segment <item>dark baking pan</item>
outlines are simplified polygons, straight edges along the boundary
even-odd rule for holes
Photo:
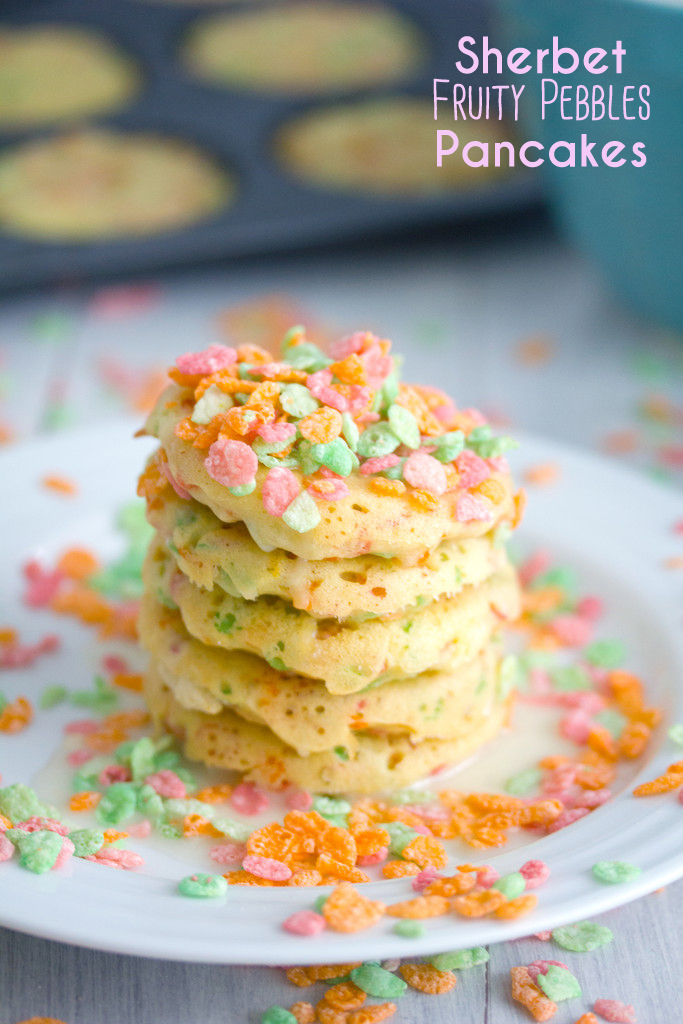
[[[241,10],[243,4],[189,6],[121,0],[4,0],[0,14],[2,25],[75,24],[99,30],[139,63],[143,79],[141,91],[125,108],[108,116],[88,119],[87,123],[141,133],[157,133],[192,142],[238,176],[239,194],[231,206],[191,226],[142,237],[75,243],[37,241],[0,232],[0,286],[6,289],[97,275],[146,272],[159,268],[217,258],[245,256],[381,234],[403,228],[429,227],[529,207],[540,202],[540,185],[535,174],[512,175],[497,182],[440,195],[405,198],[336,191],[298,181],[279,168],[272,154],[273,132],[294,115],[313,106],[345,100],[404,94],[432,98],[432,77],[456,80],[457,40],[464,34],[478,39],[489,30],[486,6],[478,0],[394,0],[393,6],[421,27],[429,45],[429,58],[422,71],[391,87],[354,89],[305,100],[264,93],[239,91],[199,82],[184,70],[178,52],[190,24],[219,10]],[[0,137],[1,149],[24,140],[58,134],[63,124],[48,129],[5,132]],[[497,84],[498,77],[469,75],[467,84]]]

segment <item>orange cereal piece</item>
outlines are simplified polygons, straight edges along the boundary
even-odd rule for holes
[[[317,840],[326,831],[333,826],[315,810],[304,812],[295,810],[287,813],[284,818],[284,826],[292,832],[299,833]]]
[[[477,793],[473,793],[468,795],[465,799],[466,804],[479,814],[487,814],[491,812],[507,812],[520,809],[524,806],[523,801],[518,798],[501,794]]]
[[[429,512],[437,508],[439,504],[439,499],[427,491],[420,489],[414,489],[409,492],[409,497],[411,501],[416,507],[422,511]]]
[[[33,708],[31,703],[25,697],[18,697],[13,701],[6,704],[0,714],[0,732],[12,734],[20,732],[29,725],[33,718]]]
[[[485,827],[475,828],[472,833],[463,835],[464,841],[470,846],[475,849],[487,849],[502,846],[508,841],[505,833],[492,828]]]
[[[273,886],[284,884],[250,874],[249,872],[242,870],[230,872],[223,875],[229,885]]]
[[[588,747],[607,760],[611,761],[615,761],[618,756],[617,748],[609,730],[603,727],[594,725],[591,729],[587,742]]]
[[[97,571],[99,567],[99,563],[97,559],[91,552],[86,549],[80,548],[70,548],[62,554],[57,563],[57,569],[69,577],[76,580],[83,580],[87,578]]]
[[[12,829],[13,825],[10,819],[4,815],[5,814],[0,813],[0,823],[4,829]]]
[[[309,987],[314,984],[316,979],[310,975],[308,968],[298,967],[288,968],[286,974],[288,981],[298,987]]]
[[[196,799],[202,802],[213,804],[217,804],[227,802],[232,792],[233,788],[230,784],[224,783],[206,787],[200,790],[196,794]]]
[[[525,966],[510,968],[512,998],[527,1008],[534,1020],[541,1022],[549,1020],[557,1011],[557,1004],[548,999],[539,987],[533,983]]]
[[[201,835],[207,835],[216,838],[222,838],[223,834],[213,826],[209,820],[200,814],[190,814],[183,817],[182,824],[183,836],[190,837]]]
[[[643,706],[643,688],[640,679],[634,675],[623,670],[613,670],[608,675],[607,680],[618,709],[621,712],[629,718],[641,710]]]
[[[366,1001],[366,993],[352,981],[344,981],[330,987],[326,992],[322,1000],[328,1003],[337,1009],[349,1011],[360,1008]]]
[[[495,916],[502,919],[507,920],[515,919],[525,914],[530,912],[536,907],[538,900],[537,894],[529,893],[525,893],[501,905],[495,912]]]
[[[314,1006],[310,1002],[300,1001],[289,1007],[289,1011],[295,1018],[298,1024],[314,1024],[316,1018],[316,1014]]]
[[[400,973],[406,982],[413,988],[426,994],[439,995],[451,991],[457,984],[456,976],[450,971],[440,971],[427,962],[418,964],[403,964],[399,969]]]
[[[433,837],[420,834],[403,848],[402,855],[404,859],[412,861],[422,867],[431,866],[437,869],[445,868],[448,858],[443,844]]]
[[[70,810],[77,812],[90,810],[97,806],[101,798],[101,793],[94,791],[82,791],[74,794],[70,799],[69,804]]]
[[[66,496],[75,496],[78,492],[78,486],[74,481],[64,476],[57,474],[52,474],[44,477],[41,482],[45,488]]]
[[[549,825],[557,819],[564,809],[562,804],[559,800],[553,799],[541,801],[527,805],[520,814],[520,824],[528,826],[531,825]]]
[[[317,1017],[320,1024],[347,1024],[348,1014],[344,1011],[340,1010],[321,1000],[316,1006]]]
[[[506,491],[503,485],[497,480],[489,478],[474,488],[475,492],[480,494],[488,499],[495,505],[501,504],[504,500],[506,495]]]
[[[527,483],[538,485],[547,485],[555,483],[559,479],[560,473],[560,468],[556,463],[550,462],[545,462],[529,467],[523,474],[524,478]]]
[[[413,862],[397,859],[385,862],[382,868],[382,872],[385,878],[393,878],[415,876],[420,873],[420,869],[418,865]]]
[[[635,722],[631,721],[626,725],[618,741],[618,752],[621,757],[632,759],[639,757],[645,749],[651,737],[651,730],[647,725],[642,722]]]
[[[328,854],[338,861],[351,866],[355,865],[357,858],[357,847],[353,835],[344,828],[338,827],[331,827],[325,831],[317,847],[322,854]]]
[[[287,883],[290,886],[310,887],[322,884],[324,880],[320,872],[315,869],[311,868],[297,871],[294,872]]]
[[[347,1018],[347,1024],[380,1024],[380,1022],[385,1021],[395,1013],[397,1008],[395,1003],[382,1003],[364,1007],[358,1010],[352,1011]]]
[[[355,968],[361,966],[361,962],[355,962],[351,963],[327,965],[316,965],[308,967],[307,969],[313,979],[317,981],[322,980],[327,980],[340,977],[345,977]]]
[[[65,1024],[64,1020],[48,1017],[33,1017],[31,1018],[17,1023],[19,1024]]]
[[[299,842],[297,836],[288,829],[274,822],[252,832],[247,841],[247,852],[251,855],[264,857],[288,862],[299,849]]]
[[[516,530],[523,518],[527,503],[527,492],[522,488],[513,496],[513,504],[514,512],[511,521],[511,527]]]
[[[0,645],[15,645],[18,641],[18,634],[16,630],[8,627],[0,629]]]
[[[181,387],[194,389],[202,379],[202,374],[186,374],[179,370],[176,366],[171,366],[167,372],[170,379]]]
[[[338,380],[345,384],[350,384],[365,385],[367,382],[367,375],[363,360],[355,353],[353,353],[342,360],[331,364],[328,368]]]
[[[450,901],[442,895],[429,894],[416,897],[412,899],[388,906],[386,912],[387,916],[418,920],[445,915],[450,909]]]
[[[354,833],[354,835],[358,857],[362,857],[369,856],[387,848],[389,845],[390,839],[389,835],[385,830],[377,828],[378,829],[367,829]]]
[[[650,781],[637,786],[633,791],[634,795],[640,797],[645,796],[656,795],[674,790],[683,785],[683,773],[670,771]]]
[[[298,428],[302,436],[313,443],[327,443],[340,435],[342,428],[342,416],[335,408],[324,406],[317,409],[299,421]]]
[[[485,916],[496,911],[506,901],[506,897],[499,891],[495,889],[476,890],[456,897],[452,900],[452,908],[460,915],[473,918]]]
[[[378,901],[372,901],[359,894],[352,884],[343,881],[333,891],[324,904],[322,912],[328,925],[332,930],[344,933],[352,933],[372,926],[381,918],[385,910],[385,904]]]
[[[136,673],[115,673],[111,680],[112,684],[121,688],[134,692],[141,693],[143,688],[143,675]]]
[[[598,1018],[591,1012],[587,1012],[580,1017],[574,1024],[599,1024]]]
[[[463,873],[458,875],[437,879],[429,884],[424,890],[424,896],[434,896],[452,897],[464,894],[474,889],[477,883],[476,876],[477,868],[473,867],[471,873]]]
[[[327,881],[334,880],[356,883],[362,883],[370,880],[368,875],[360,869],[336,860],[328,854],[320,854],[317,859],[315,866],[319,872],[327,877]]]
[[[401,480],[394,480],[379,476],[375,476],[370,479],[369,486],[372,491],[378,494],[388,496],[398,496],[404,493],[406,489],[406,485]]]

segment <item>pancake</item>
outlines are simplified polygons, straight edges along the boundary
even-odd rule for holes
[[[147,235],[183,227],[204,219],[230,203],[236,189],[231,176],[214,164],[213,160],[189,144],[176,139],[98,129],[89,129],[46,139],[40,139],[4,149],[0,154],[0,230],[33,238],[76,242],[89,240]]]
[[[432,100],[404,96],[325,106],[298,115],[279,128],[274,138],[273,148],[276,159],[291,175],[300,181],[327,189],[386,195],[398,198],[443,194],[486,186],[516,171],[505,166],[494,167],[493,144],[511,138],[505,123],[482,119],[453,122],[452,110],[442,114],[435,125]],[[445,158],[441,167],[436,164],[436,127],[456,132],[460,145],[454,156]],[[488,143],[491,151],[488,167],[470,167],[461,157],[464,146],[474,140]],[[477,160],[482,156],[477,148],[472,157]]]
[[[463,723],[463,734],[454,739],[431,740],[415,743],[405,736],[360,736],[354,752],[347,756],[328,751],[301,757],[266,727],[247,721],[229,709],[214,715],[185,708],[177,701],[153,665],[145,676],[144,695],[154,723],[159,728],[173,733],[179,740],[187,757],[205,764],[239,772],[247,778],[269,787],[283,788],[287,783],[319,793],[373,793],[405,787],[430,774],[466,759],[479,747],[495,736],[505,721],[509,704],[507,700],[498,702],[482,711],[478,706]]]
[[[317,94],[365,87],[409,77],[423,64],[426,52],[421,33],[398,11],[371,3],[340,3],[333,0],[317,0],[317,2],[294,2],[283,6],[216,14],[193,24],[183,52],[184,63],[193,74],[206,81],[236,89],[295,94]]]
[[[376,618],[360,623],[310,617],[279,598],[268,597],[246,602],[217,589],[209,592],[194,586],[178,568],[159,540],[152,541],[142,574],[146,591],[168,606],[177,606],[189,633],[206,645],[256,654],[278,670],[322,680],[330,694],[356,693],[371,684],[412,677],[431,668],[465,663],[476,656],[502,621],[515,619],[519,612],[519,593],[515,572],[509,565],[477,587],[467,587],[454,598],[441,600],[393,619]]]
[[[452,597],[467,586],[475,586],[508,563],[503,547],[496,544],[494,536],[445,541],[413,566],[396,565],[394,560],[368,555],[342,560],[334,559],[311,561],[294,557],[281,549],[264,552],[253,541],[243,523],[223,524],[209,508],[195,501],[182,499],[169,489],[163,504],[148,507],[148,519],[173,554],[177,565],[194,585],[209,590],[219,588],[233,597],[251,601],[268,594],[290,601],[294,607],[316,618],[359,619],[381,614],[385,619],[409,608],[417,608],[442,597]]]
[[[120,107],[130,100],[140,89],[141,77],[135,64],[103,36],[84,28],[60,25],[37,25],[28,27],[0,27],[0,126],[6,129],[30,127],[60,120],[104,113]]]
[[[262,464],[256,472],[256,487],[253,492],[237,497],[208,473],[204,463],[207,453],[178,436],[176,429],[192,412],[194,401],[188,390],[172,384],[161,395],[145,426],[146,431],[159,439],[174,478],[194,499],[207,506],[224,522],[244,522],[255,543],[264,551],[281,548],[305,559],[351,558],[368,553],[413,563],[445,540],[484,536],[501,523],[511,521],[515,514],[512,480],[507,472],[492,471],[490,479],[501,486],[501,498],[496,505],[485,497],[479,498],[488,517],[463,521],[456,514],[457,504],[467,489],[458,488],[439,496],[428,514],[409,500],[409,494],[392,495],[373,492],[371,478],[355,472],[344,479],[350,495],[333,503],[319,501],[321,519],[317,526],[304,533],[297,532],[281,518],[269,514],[263,507],[262,485],[268,471]],[[302,481],[305,475],[295,466],[292,471]]]
[[[154,667],[181,706],[213,715],[227,707],[246,720],[265,726],[302,756],[327,750],[355,751],[362,735],[404,735],[415,741],[432,738],[454,738],[461,735],[476,707],[483,711],[496,701],[499,658],[498,644],[491,644],[473,660],[457,668],[423,673],[419,676],[373,688],[357,695],[331,696],[322,684],[300,676],[289,676],[275,670],[255,656],[241,652],[227,652],[202,644],[188,634],[178,613],[162,606],[148,595],[143,599],[139,623],[140,640],[150,653]]]

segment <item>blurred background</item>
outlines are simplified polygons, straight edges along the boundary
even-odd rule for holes
[[[274,345],[293,322],[303,322],[318,342],[362,326],[392,338],[407,357],[406,376],[451,389],[462,405],[480,405],[496,422],[602,450],[664,480],[683,480],[683,289],[681,285],[683,222],[683,7],[675,0],[242,0],[5,0],[0,8],[0,439],[5,443],[127,411],[142,415],[163,381],[163,368],[178,353],[220,340]],[[519,123],[478,120],[454,123],[446,102],[438,124],[466,139],[554,142],[588,133],[598,152],[609,139],[646,143],[645,167],[468,169],[458,160],[436,167],[431,81],[436,77],[477,87],[506,82],[504,76],[457,73],[457,40],[466,34],[500,47],[549,47],[554,34],[579,52],[621,41],[626,51],[622,76],[611,70],[598,79],[602,87],[650,86],[650,120],[561,121],[557,103],[546,121],[538,120],[540,77],[529,75]],[[580,68],[559,83],[573,85],[593,78]]]

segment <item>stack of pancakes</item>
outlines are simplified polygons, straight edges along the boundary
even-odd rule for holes
[[[465,758],[498,731],[506,716],[508,689],[501,666],[500,626],[518,615],[518,584],[503,547],[505,535],[519,514],[504,458],[471,456],[448,470],[446,492],[434,495],[408,484],[373,484],[381,473],[361,472],[371,456],[354,456],[354,467],[343,479],[345,495],[332,501],[314,488],[314,522],[290,525],[264,499],[263,484],[277,467],[277,456],[260,456],[253,487],[229,487],[213,477],[206,463],[211,438],[233,437],[242,420],[220,411],[208,425],[193,424],[192,415],[210,374],[176,372],[146,424],[161,443],[140,481],[155,534],[146,560],[139,635],[151,657],[144,692],[155,723],[179,737],[189,758],[239,772],[263,784],[279,788],[289,784],[324,793],[394,790]],[[306,373],[265,354],[255,366],[253,346],[248,361],[238,349],[235,367],[212,373],[213,386],[235,395],[237,374],[277,383],[306,380]],[[423,429],[432,429],[418,444],[434,454],[437,421],[450,439],[457,428],[481,438],[481,418],[443,405],[442,419],[421,417],[410,388],[389,397],[412,408]],[[311,464],[295,465],[300,421],[285,412],[268,391],[278,422],[293,422],[298,437],[282,460],[304,490],[320,479],[340,480],[336,473]],[[369,424],[385,423],[379,387],[368,388],[367,409],[355,417],[361,436]],[[463,487],[473,460],[487,464],[489,488]],[[397,480],[412,449],[397,443],[398,466],[387,479]],[[362,334],[358,362],[377,339]],[[346,415],[345,432],[352,450],[357,439]],[[351,393],[341,380],[331,377],[342,399]],[[319,408],[329,393],[317,389]]]

